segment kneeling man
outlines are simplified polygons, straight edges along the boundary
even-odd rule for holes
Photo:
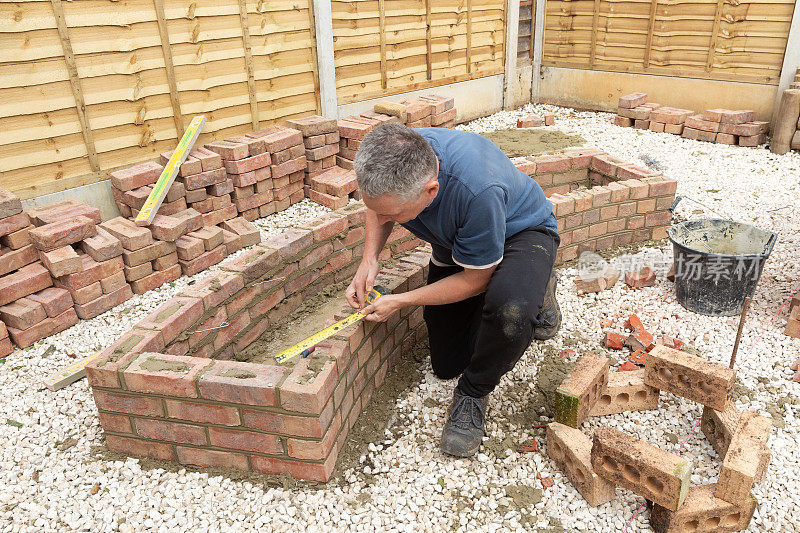
[[[442,380],[460,376],[440,445],[444,453],[461,457],[473,456],[483,438],[488,394],[497,386],[503,374],[511,370],[534,338],[542,340],[555,336],[562,318],[555,297],[554,259],[560,242],[552,206],[535,180],[518,170],[499,148],[486,138],[473,133],[441,128],[410,129],[396,122],[375,127],[362,141],[354,162],[360,191],[367,207],[365,247],[362,260],[346,295],[351,306],[362,309],[379,269],[378,257],[396,222],[432,245],[433,252],[426,286],[403,293],[384,296],[365,308],[368,320],[383,321],[404,306],[422,305],[429,337],[432,371]]]

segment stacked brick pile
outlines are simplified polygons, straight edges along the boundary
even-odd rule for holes
[[[360,199],[355,171],[344,169],[337,166],[323,172],[311,178],[309,187],[307,185],[307,196],[312,200],[331,209],[338,209],[347,205],[351,198]]]
[[[558,224],[561,242],[556,259],[558,263],[574,259],[584,251],[597,251],[638,242],[665,238],[671,219],[669,208],[674,201],[677,182],[649,170],[626,162],[592,148],[567,149],[564,153],[525,158],[515,158],[511,160],[519,170],[529,175],[539,183],[552,203]]]
[[[228,173],[232,176],[235,204],[240,215],[249,221],[275,213],[303,199],[302,187],[306,163],[302,135],[296,130],[279,126],[271,126],[227,141],[212,143],[207,146],[221,155]]]
[[[154,311],[86,368],[109,448],[128,455],[141,455],[203,467],[224,467],[324,481],[329,479],[349,430],[391,368],[425,333],[421,309],[405,309],[381,324],[361,322],[340,332],[306,359],[296,358],[283,365],[250,363],[231,360],[270,327],[283,322],[302,302],[325,286],[350,278],[357,267],[364,245],[364,207],[355,203],[298,227],[291,228],[222,265],[220,270]],[[382,272],[376,281],[395,291],[411,290],[423,284],[429,253],[415,253]],[[390,243],[390,255],[397,257],[420,243],[407,235]]]
[[[361,142],[369,131],[378,125],[384,122],[397,122],[397,119],[385,114],[375,113],[378,117],[351,116],[338,121],[338,130],[340,141],[340,150],[337,156],[336,161],[337,166],[345,169],[352,170],[355,154]]]
[[[418,97],[413,100],[402,100],[396,103],[388,102],[380,102],[374,105],[374,113],[397,117],[399,121],[412,128],[429,127],[441,127],[450,128],[454,127],[457,112],[454,106],[454,99],[431,94]]]
[[[766,143],[766,135],[769,130],[769,122],[755,121],[755,112],[750,110],[742,110],[736,111],[724,109],[711,109],[687,118],[682,136],[686,138],[726,144],[753,147]]]
[[[736,374],[732,369],[665,346],[657,346],[649,353],[644,369],[609,373],[609,358],[590,355],[582,357],[568,377],[557,389],[555,421],[547,427],[547,452],[581,495],[594,507],[613,500],[618,485],[651,501],[651,526],[659,533],[695,530],[700,523],[704,529],[724,523],[726,532],[747,529],[757,503],[751,492],[753,484],[764,479],[770,458],[767,442],[771,425],[770,419],[747,412],[739,412],[731,400]],[[705,405],[701,428],[723,461],[717,483],[691,487],[690,482],[692,464],[685,459],[609,427],[599,427],[591,439],[577,428],[588,417],[642,410],[657,409],[661,389]]]
[[[619,98],[617,114],[613,123],[619,126],[646,129],[657,132],[664,132],[682,136],[689,139],[743,146],[758,146],[764,143],[769,129],[769,123],[755,120],[755,112],[751,110],[737,110],[717,109],[707,110],[700,114],[696,114],[689,110],[673,108],[654,103],[647,103],[647,95],[643,93],[633,93]]]
[[[27,347],[40,339],[64,330],[78,321],[71,299],[66,291],[51,288],[53,283],[50,273],[40,259],[37,240],[30,235],[36,228],[31,227],[29,215],[23,211],[19,198],[6,190],[0,189],[0,252],[0,327],[0,356],[8,355],[11,350],[9,338],[20,347]],[[60,241],[52,250],[70,243],[71,235],[66,231],[60,237]],[[78,216],[89,223],[93,221]]]
[[[123,263],[122,270],[134,293],[141,294],[154,289],[170,281],[176,280],[181,274],[181,267],[177,264],[178,258],[175,243],[163,240],[154,240],[151,228],[137,226],[132,220],[122,217],[116,217],[100,224],[100,228],[117,239],[121,242],[122,250],[121,256]]]
[[[89,319],[103,313],[129,299],[133,295],[123,272],[122,247],[118,239],[97,226],[101,219],[99,210],[76,200],[64,201],[32,209],[27,212],[37,227],[29,232],[43,263],[51,273],[55,287],[70,294],[78,318]]]
[[[307,186],[311,184],[311,178],[335,166],[336,162],[336,157],[340,149],[340,144],[337,121],[317,115],[310,116],[286,121],[287,126],[301,132],[305,149],[306,165],[304,182]]]

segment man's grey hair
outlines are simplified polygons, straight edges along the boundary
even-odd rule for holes
[[[367,134],[361,143],[355,156],[354,165],[360,191],[366,196],[374,198],[387,194],[396,195],[403,201],[413,200],[421,194],[424,186],[436,173],[437,165],[436,155],[427,140],[418,133],[399,123],[386,123],[376,127]]]

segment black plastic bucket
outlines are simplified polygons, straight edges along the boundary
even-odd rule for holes
[[[776,234],[750,225],[723,219],[701,219],[684,222],[670,227],[667,232],[673,244],[675,273],[676,300],[685,308],[704,315],[717,316],[728,316],[740,314],[746,297],[752,296],[758,282],[764,264],[770,255],[776,239]]]

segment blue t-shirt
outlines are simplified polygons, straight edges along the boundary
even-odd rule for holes
[[[536,181],[517,169],[510,160],[494,143],[482,136],[474,133],[442,128],[421,128],[415,130],[429,142],[439,161],[439,191],[433,202],[415,218],[401,225],[421,239],[431,243],[433,250],[433,263],[440,265],[458,265],[468,268],[488,268],[502,261],[505,239],[523,230],[534,227],[545,227],[557,233],[557,225],[551,204]]]

